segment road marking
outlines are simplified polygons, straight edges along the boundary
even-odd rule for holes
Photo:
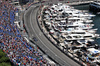
[[[40,31],[39,33],[40,37],[42,34]]]
[[[30,25],[31,25],[32,29],[38,38],[46,48],[48,48],[55,56],[56,54],[45,45],[38,36],[34,29],[32,24],[31,23],[32,21],[30,21]],[[69,63],[63,60],[59,57],[57,55],[58,58],[66,63],[67,63],[67,65],[71,66]],[[32,10],[31,14],[32,14],[33,10]],[[31,15],[29,16],[31,17]],[[29,19],[31,20],[31,18]]]

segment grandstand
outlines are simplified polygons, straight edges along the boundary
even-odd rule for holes
[[[19,30],[17,26],[14,22],[16,21],[15,16],[16,13],[18,13],[19,9],[18,9],[14,7],[12,7],[14,6],[8,3],[10,2],[6,1],[1,1],[0,4],[0,49],[2,49],[7,55],[11,61],[12,62],[16,65],[23,66],[42,66],[46,65],[48,66],[49,64],[48,62],[39,51],[39,49],[32,46],[24,39]],[[19,0],[14,0],[17,1]]]

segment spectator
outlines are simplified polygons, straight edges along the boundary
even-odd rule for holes
[[[15,23],[14,25],[15,17],[15,13],[18,12],[18,9],[13,7],[12,5],[7,2],[3,1],[5,2],[0,2],[0,49],[2,49],[7,55],[13,63],[20,66],[20,65],[23,66],[34,66],[39,65],[37,66],[42,66],[47,63],[47,60],[43,58],[41,54],[40,54],[38,50],[37,50],[33,47],[29,45],[21,35],[16,25]],[[18,0],[14,0],[16,1]]]

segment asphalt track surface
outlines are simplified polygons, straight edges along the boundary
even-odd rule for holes
[[[38,7],[37,9],[35,5],[31,6],[28,10],[25,11],[24,18],[24,23],[27,31],[30,38],[35,37],[39,40],[35,42],[43,51],[58,63],[62,66],[80,66],[80,65],[68,57],[53,45],[44,35],[41,31],[37,23],[36,17],[38,9]]]

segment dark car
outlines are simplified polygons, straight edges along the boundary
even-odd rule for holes
[[[37,41],[39,40],[35,37],[31,38],[35,41]]]

